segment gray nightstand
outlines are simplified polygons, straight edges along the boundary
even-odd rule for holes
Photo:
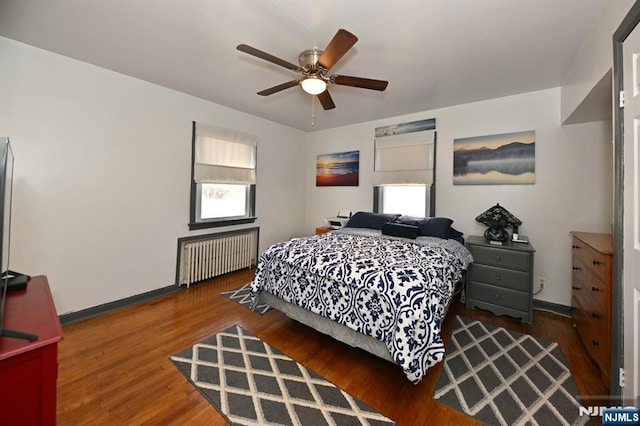
[[[521,319],[527,323],[531,323],[532,319],[533,258],[535,250],[530,243],[519,243],[508,241],[501,245],[490,244],[484,237],[476,236],[469,236],[465,242],[474,259],[474,263],[469,266],[466,283],[466,307],[485,309],[490,311],[497,315],[507,315]]]

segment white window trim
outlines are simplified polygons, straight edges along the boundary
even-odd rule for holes
[[[222,128],[193,121],[192,126],[192,156],[191,179],[190,208],[190,219],[189,228],[192,230],[212,227],[234,225],[244,223],[251,223],[255,221],[255,196],[257,156],[257,136],[229,129]],[[246,185],[247,191],[247,211],[243,216],[206,219],[200,218],[200,184],[239,184]]]

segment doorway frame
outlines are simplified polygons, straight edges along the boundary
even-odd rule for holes
[[[623,279],[624,199],[624,108],[620,106],[620,93],[624,90],[623,56],[623,43],[629,35],[640,22],[640,1],[637,0],[622,21],[613,36],[613,109],[614,121],[613,125],[614,135],[614,216],[613,237],[614,253],[613,260],[612,313],[612,346],[611,369],[610,392],[611,396],[621,397],[622,392],[619,373],[624,366],[624,283]]]

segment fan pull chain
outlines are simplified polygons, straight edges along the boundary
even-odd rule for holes
[[[311,96],[312,103],[311,114],[311,126],[313,127],[315,124],[315,102],[316,96]]]

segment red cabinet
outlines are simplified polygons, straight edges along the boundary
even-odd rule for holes
[[[56,417],[57,344],[64,337],[46,277],[38,276],[32,278],[25,289],[12,291],[6,295],[4,327],[37,335],[39,340],[31,342],[24,340],[0,336],[0,423],[10,425],[55,425]]]

